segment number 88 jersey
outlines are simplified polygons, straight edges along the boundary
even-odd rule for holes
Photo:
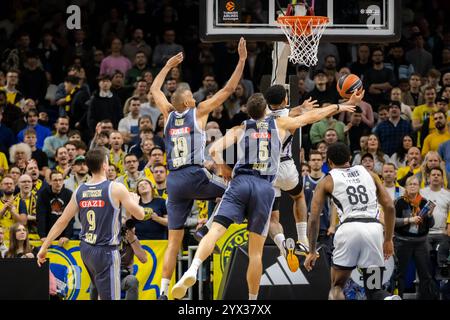
[[[378,219],[379,214],[377,196],[377,191],[375,183],[370,173],[361,165],[357,165],[349,168],[337,168],[333,169],[328,173],[332,176],[334,187],[333,185],[332,200],[336,205],[340,222],[344,222],[348,218],[373,218]]]
[[[168,166],[169,170],[173,171],[189,165],[203,165],[206,140],[206,132],[200,128],[196,120],[196,108],[190,108],[182,113],[174,111],[170,113],[166,125],[164,132],[164,138],[166,147]]]

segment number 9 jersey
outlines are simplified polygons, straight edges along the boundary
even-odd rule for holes
[[[357,165],[349,168],[338,168],[332,169],[329,173],[333,180],[333,191],[331,195],[333,201],[336,205],[340,222],[342,223],[348,218],[369,218],[378,219],[379,215],[376,186],[370,173],[361,165]]]

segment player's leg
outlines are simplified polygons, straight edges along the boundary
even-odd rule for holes
[[[121,260],[119,250],[111,250],[108,255],[104,248],[96,248],[96,252],[95,254],[97,262],[95,263],[97,264],[95,272],[95,283],[98,293],[100,300],[120,300],[121,296],[120,264]]]
[[[176,267],[178,254],[182,245],[184,234],[184,225],[193,204],[193,200],[187,199],[179,199],[172,197],[172,190],[167,201],[168,223],[169,234],[168,235],[168,246],[165,252],[163,266],[161,285],[161,294],[160,299],[167,299],[170,280]]]
[[[345,300],[345,296],[343,292],[346,283],[350,276],[353,269],[341,269],[334,266],[331,269],[331,286],[329,294],[329,300]]]
[[[309,242],[307,236],[307,208],[303,190],[301,186],[298,186],[296,192],[301,187],[301,192],[295,195],[291,193],[291,196],[294,202],[293,205],[293,210],[297,233],[299,243],[308,248]]]
[[[258,295],[262,273],[262,257],[264,245],[266,237],[253,232],[249,232],[249,248],[248,246],[249,262],[247,272],[247,280],[249,292],[249,300],[256,300]]]

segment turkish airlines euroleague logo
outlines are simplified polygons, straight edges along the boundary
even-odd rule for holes
[[[105,202],[102,200],[84,200],[79,202],[79,206],[82,208],[100,207],[104,207],[105,206]]]
[[[226,10],[230,12],[235,10],[235,3],[231,1],[230,1],[226,3]]]

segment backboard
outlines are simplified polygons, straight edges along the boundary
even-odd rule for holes
[[[215,42],[237,39],[243,35],[247,40],[260,41],[282,41],[286,39],[276,22],[279,13],[285,10],[292,1],[288,0],[200,0],[200,24],[201,40]],[[322,40],[332,42],[395,42],[400,40],[401,16],[401,0],[314,0],[315,16],[326,16],[330,19],[330,23],[324,33]]]

